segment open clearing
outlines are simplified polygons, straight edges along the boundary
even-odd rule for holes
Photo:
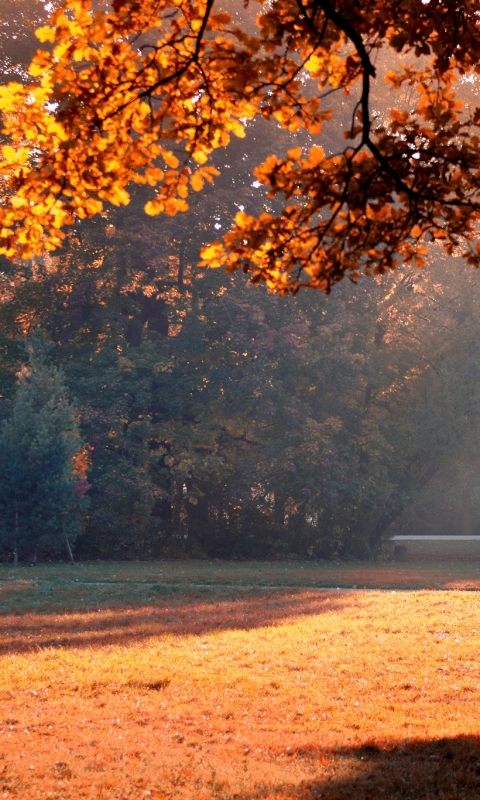
[[[162,562],[39,566],[32,569],[0,567],[0,798],[172,798],[195,800],[285,800],[289,798],[370,798],[478,798],[480,794],[480,594],[473,590],[480,588],[480,564],[387,564],[383,565],[247,564]]]

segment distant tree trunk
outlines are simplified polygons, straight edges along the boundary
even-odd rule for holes
[[[16,506],[15,511],[15,515],[14,538],[14,566],[17,567],[18,565],[18,541],[19,519],[18,509]]]
[[[365,408],[368,408],[370,404],[372,397],[373,391],[373,387],[371,384],[367,384],[365,391]]]
[[[184,286],[184,279],[185,257],[186,241],[184,237],[180,242],[179,260],[178,279],[177,277],[179,291],[183,294]]]
[[[471,499],[473,483],[473,477],[470,470],[465,470],[463,474],[462,487],[462,535],[472,535],[473,526],[472,519],[472,506]]]
[[[394,511],[383,516],[379,521],[371,533],[369,539],[369,547],[373,553],[381,542],[383,535],[393,522],[401,516],[406,511],[406,506],[401,506]],[[438,471],[438,466],[433,464],[425,472],[422,478],[417,481],[417,491],[414,497],[418,496],[419,492],[423,489]],[[410,503],[414,501],[412,499]]]
[[[188,525],[188,534],[204,536],[208,534],[209,524],[209,506],[208,499],[204,494],[198,498],[198,502],[194,504],[187,502],[186,506]]]
[[[274,521],[275,525],[283,526],[285,522],[285,504],[284,499],[279,493],[275,492],[274,499]]]
[[[71,565],[75,565],[74,557],[73,556],[68,537],[65,531],[64,532],[65,541],[69,558]]]
[[[139,319],[134,317],[127,322],[125,330],[125,339],[129,346],[133,348],[139,347],[142,343],[143,337],[143,322]]]
[[[165,498],[156,503],[155,508],[155,514],[158,515],[163,523],[170,523],[172,519],[172,504],[171,499]]]
[[[193,535],[203,534],[204,536],[209,533],[209,513],[208,500],[207,496],[203,494],[198,498],[196,504],[186,502],[188,534]],[[186,485],[189,491],[192,487],[194,481],[187,479]]]
[[[182,532],[182,513],[184,505],[183,496],[183,482],[179,481],[176,481],[172,505],[172,532],[174,536],[179,536]]]

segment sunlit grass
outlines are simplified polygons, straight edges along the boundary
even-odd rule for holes
[[[24,798],[174,798],[242,800],[301,798],[394,798],[419,797],[474,798],[480,796],[479,700],[480,696],[480,597],[476,592],[442,591],[317,591],[293,586],[255,592],[216,591],[200,596],[191,591],[191,571],[189,585],[142,603],[136,581],[155,565],[110,565],[102,570],[105,582],[119,580],[124,590],[96,609],[85,591],[85,611],[78,597],[76,610],[65,610],[69,588],[79,575],[66,567],[22,572],[17,580],[9,571],[3,587],[8,606],[0,620],[0,796]],[[29,591],[30,613],[14,614],[7,597]],[[59,586],[63,579],[65,586],[41,608],[45,580]],[[224,575],[229,566],[211,566],[212,574]]]

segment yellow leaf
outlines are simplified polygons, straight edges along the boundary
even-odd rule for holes
[[[196,172],[191,176],[190,181],[191,185],[194,191],[198,192],[202,190],[204,185],[204,179],[200,172]]]
[[[156,216],[161,213],[164,209],[164,203],[161,199],[157,199],[152,201],[147,202],[144,208],[145,213],[150,216]]]
[[[164,174],[162,170],[156,167],[150,167],[145,170],[144,176],[146,181],[149,185],[154,186],[158,182],[162,181],[164,177]]]
[[[28,201],[25,198],[17,196],[14,195],[11,199],[10,202],[13,207],[13,208],[17,209],[25,206],[28,205]]]
[[[5,145],[2,149],[3,156],[7,162],[13,163],[17,162],[17,153],[13,147],[9,145]]]
[[[130,196],[128,192],[124,189],[119,187],[115,187],[111,194],[109,194],[108,199],[113,205],[117,206],[124,205],[128,205],[130,200]]]
[[[103,205],[101,201],[95,198],[88,198],[85,202],[84,206],[86,211],[89,216],[92,216],[96,214],[101,212],[103,208]]]
[[[207,160],[207,155],[202,151],[198,150],[193,153],[192,156],[195,161],[200,164],[204,164]]]
[[[176,198],[168,198],[165,202],[165,213],[170,216],[175,216],[179,212],[188,210],[188,203],[184,200]]]
[[[244,228],[254,219],[249,215],[247,215],[244,211],[240,211],[236,213],[234,218],[235,224],[240,228]]]
[[[45,27],[38,28],[35,32],[35,36],[42,42],[54,42],[56,38],[56,33],[55,29],[49,26],[43,26]]]
[[[37,64],[33,60],[28,69],[29,74],[33,77],[38,77],[44,74],[45,70],[45,68],[43,65]]]
[[[297,161],[301,156],[302,154],[302,150],[301,146],[296,148],[292,149],[287,152],[288,158],[293,161]]]
[[[238,120],[234,120],[230,122],[229,127],[232,133],[238,138],[245,138],[246,134],[244,125],[237,121]]]
[[[312,55],[306,62],[304,66],[306,70],[312,73],[317,73],[321,68],[324,62],[324,60],[316,55]]]
[[[215,183],[214,182],[214,177],[220,175],[219,170],[214,167],[204,167],[201,171],[203,178],[211,184]]]
[[[46,127],[47,131],[53,135],[57,136],[61,141],[67,141],[68,137],[63,126],[55,120],[51,119],[48,123]]]
[[[220,268],[223,264],[224,249],[222,244],[218,242],[213,242],[212,244],[201,248],[200,253],[202,262],[210,268]]]
[[[315,146],[310,149],[310,155],[309,162],[311,166],[316,166],[324,160],[325,154],[323,148],[319,146]]]
[[[178,167],[179,163],[179,161],[177,157],[173,155],[174,154],[169,151],[162,151],[162,156],[164,160],[167,165],[168,166],[174,169]]]

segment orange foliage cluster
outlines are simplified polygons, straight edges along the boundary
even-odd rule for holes
[[[78,478],[82,479],[86,479],[87,475],[87,471],[90,465],[90,446],[84,445],[75,455],[73,459],[73,474]]]
[[[278,215],[265,210],[257,218],[240,210],[223,242],[214,242],[203,250],[203,265],[242,269],[282,294],[305,285],[328,289],[345,274],[382,273],[404,262],[423,266],[427,241],[440,241],[450,255],[460,246],[469,264],[480,265],[476,228],[480,213],[479,108],[466,105],[457,95],[467,81],[475,85],[480,71],[476,4],[383,0],[361,4],[320,2],[311,6],[289,0],[261,1],[243,14],[231,15],[215,0],[115,0],[106,14],[88,0],[67,0],[51,14],[49,25],[37,29],[37,38],[49,48],[38,50],[30,65],[28,86],[15,81],[0,87],[0,107],[4,144],[0,150],[0,176],[6,197],[0,212],[0,252],[9,258],[28,257],[61,246],[64,226],[130,201],[129,186],[133,181],[157,189],[144,208],[149,215],[187,211],[189,195],[214,182],[219,170],[207,162],[213,151],[229,144],[232,135],[243,138],[248,122],[259,116],[293,134],[303,130],[310,137],[318,137],[326,120],[336,124],[336,136],[348,140],[331,152],[319,145],[292,148],[282,157],[271,155],[255,171],[256,178],[284,208]],[[395,66],[384,75],[395,98],[382,94],[385,116],[372,107],[371,89],[381,73],[380,52]],[[344,115],[330,103],[331,95],[341,91],[353,101]]]
[[[185,600],[175,605],[168,601],[139,608],[68,614],[6,615],[1,619],[0,644],[3,652],[0,679],[1,701],[0,796],[20,798],[196,798],[253,798],[415,797],[440,796],[460,798],[478,796],[480,753],[478,737],[480,602],[478,595],[458,592],[420,592],[305,591],[214,603]],[[443,787],[444,795],[435,794],[435,787]]]

